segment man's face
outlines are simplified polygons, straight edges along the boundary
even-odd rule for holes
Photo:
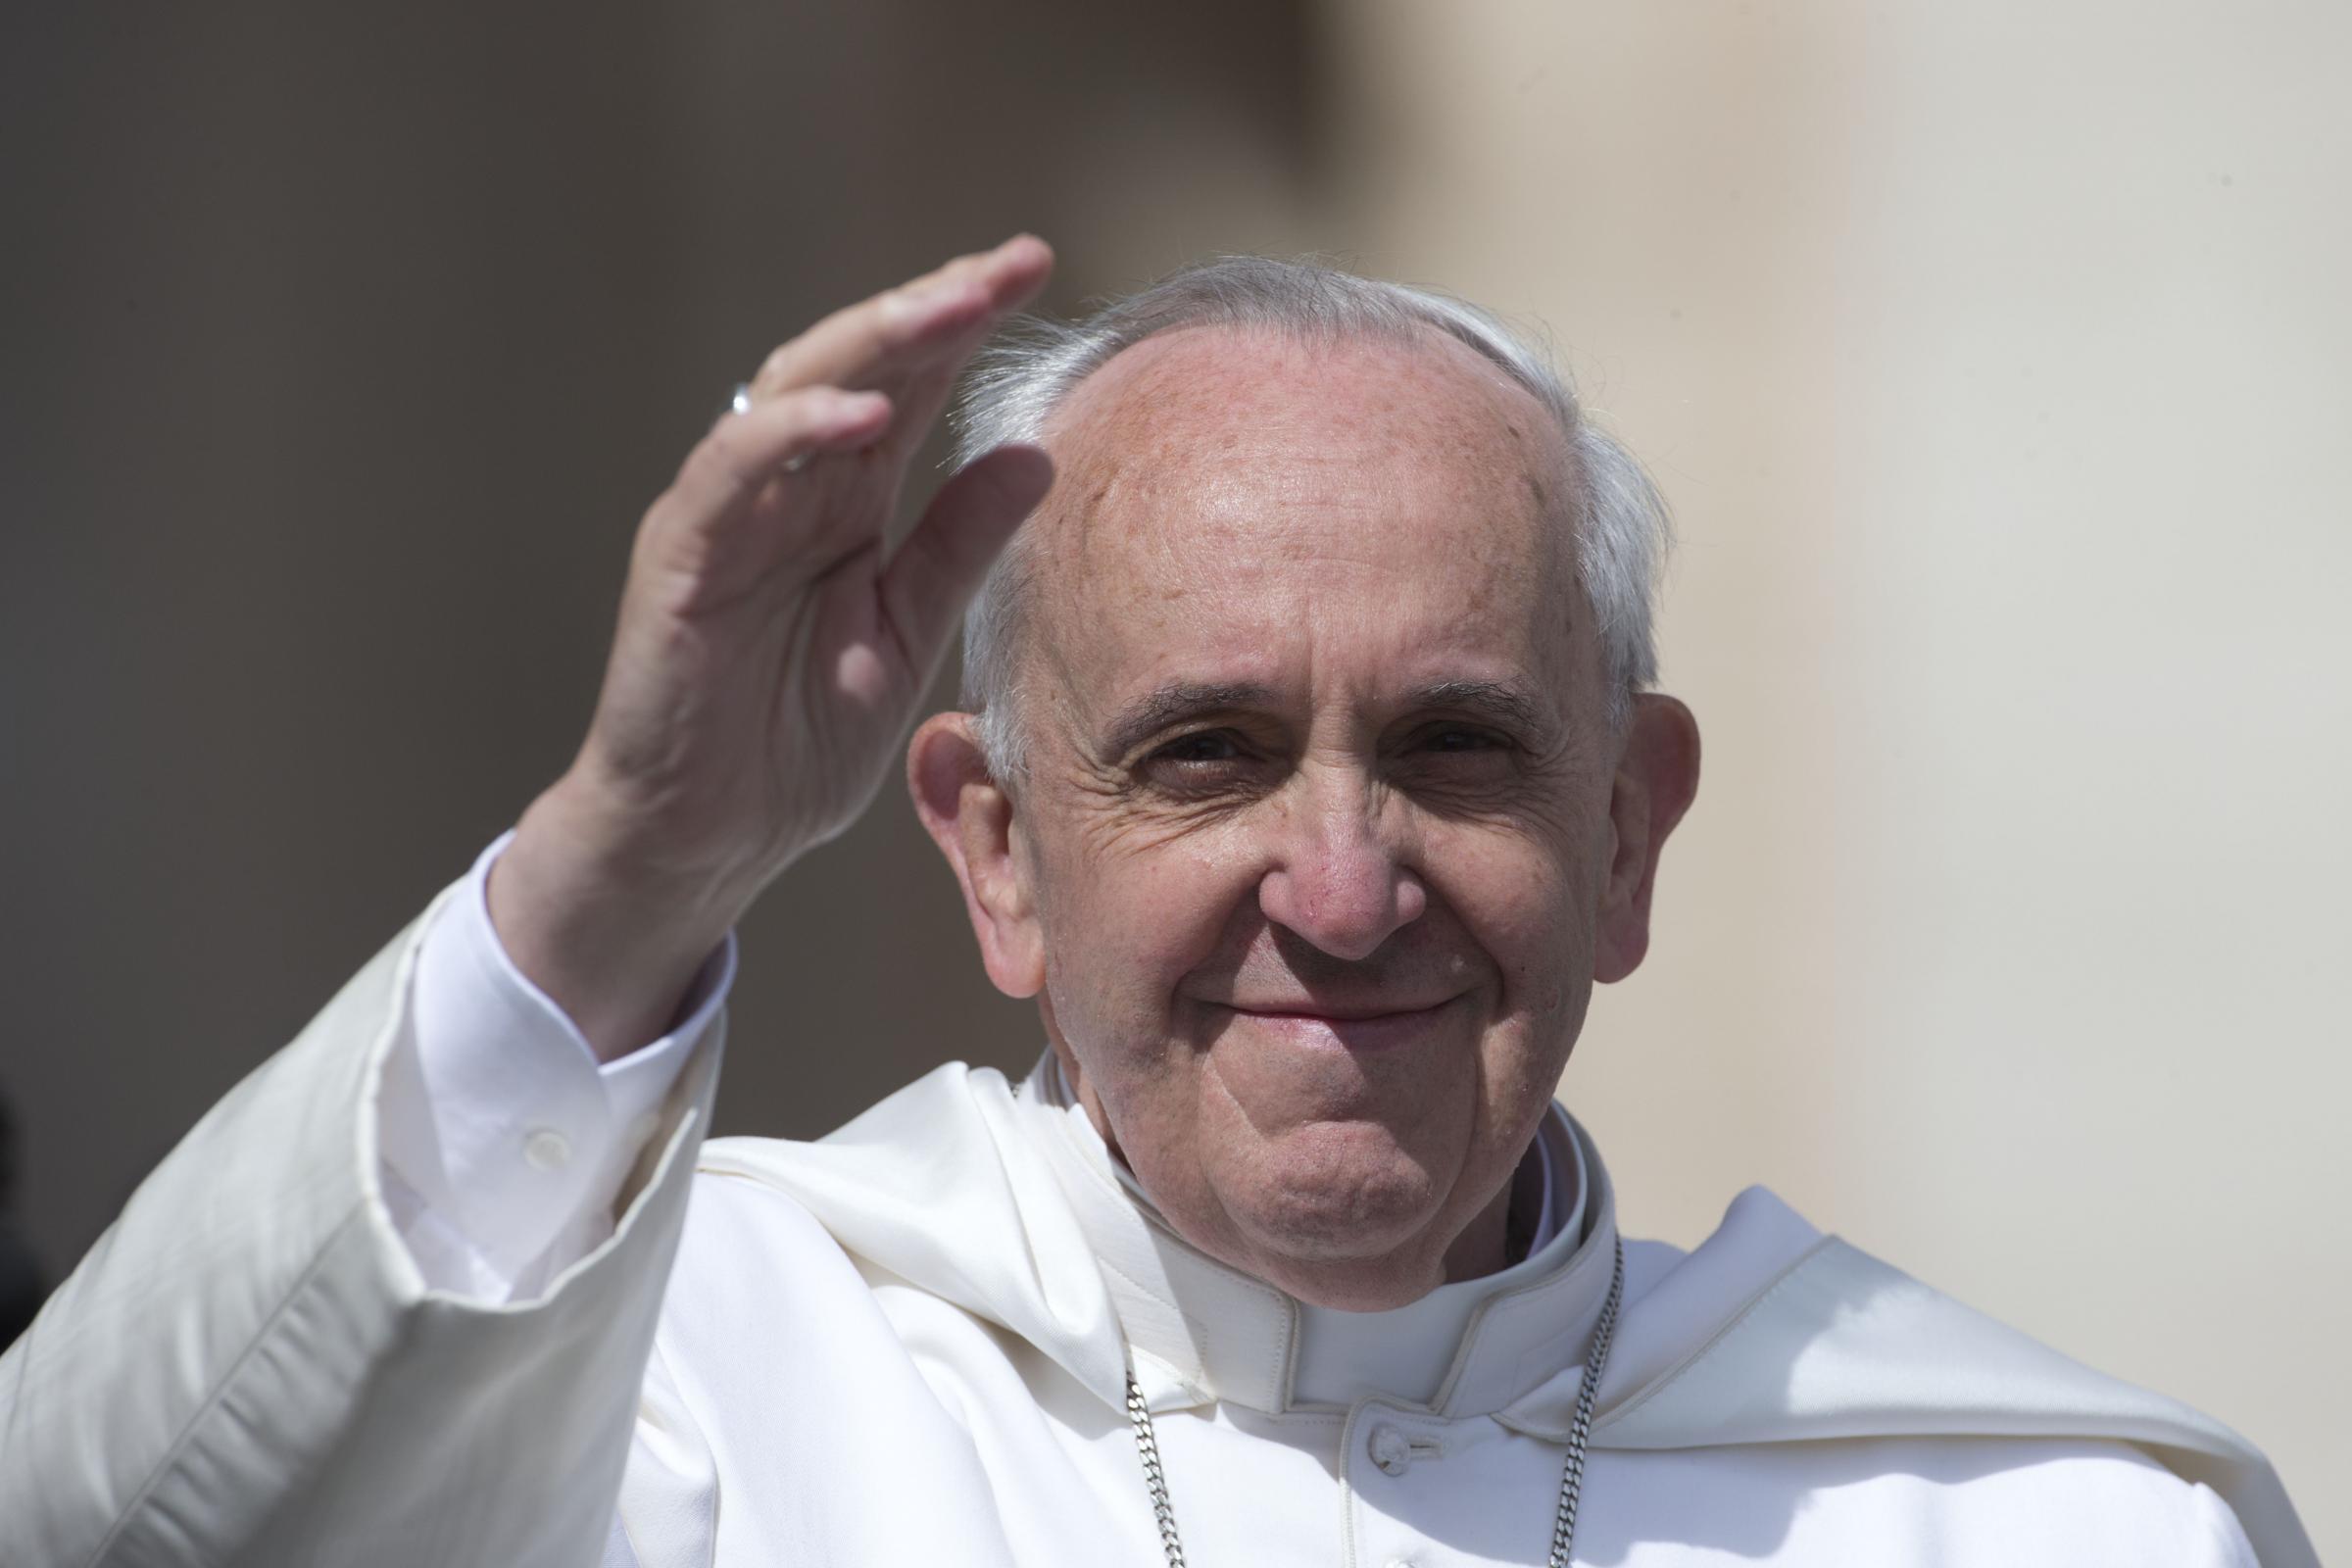
[[[1465,1270],[1458,1244],[1499,1231],[1501,1197],[1578,1037],[1594,972],[1595,926],[1616,847],[1609,807],[1619,749],[1607,726],[1597,640],[1557,514],[1563,478],[1554,431],[1540,406],[1473,353],[1434,333],[1423,343],[1302,344],[1281,337],[1200,328],[1147,340],[1088,379],[1056,416],[1047,443],[1058,474],[1038,527],[1041,566],[1024,656],[1031,766],[1013,808],[1011,847],[1042,951],[1045,1023],[1089,1111],[1178,1231],[1211,1253],[1328,1305],[1394,1306]]]

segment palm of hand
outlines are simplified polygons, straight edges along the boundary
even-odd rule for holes
[[[831,318],[775,353],[754,384],[751,410],[722,419],[688,460],[676,483],[650,511],[637,542],[609,671],[580,765],[667,873],[727,884],[744,902],[798,855],[845,830],[870,801],[976,580],[1051,479],[1041,453],[1011,448],[979,461],[944,488],[900,550],[886,557],[883,537],[910,463],[964,359],[1004,312],[1036,291],[1049,259],[1040,245],[1019,242]]]

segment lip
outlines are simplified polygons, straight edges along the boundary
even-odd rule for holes
[[[1235,1015],[1252,1020],[1256,1026],[1303,1045],[1340,1048],[1351,1051],[1375,1050],[1406,1044],[1426,1036],[1428,1026],[1459,998],[1452,998],[1419,1008],[1371,1012],[1351,1010],[1298,1010],[1231,1005]]]

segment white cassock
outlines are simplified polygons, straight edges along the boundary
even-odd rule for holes
[[[216,1107],[155,1173],[0,1367],[0,1565],[702,1565],[1157,1564],[1165,1559],[1124,1400],[1131,1372],[1152,1410],[1175,1516],[1193,1568],[1253,1563],[1449,1566],[1544,1560],[1586,1351],[1610,1283],[1616,1217],[1608,1176],[1589,1139],[1555,1106],[1525,1173],[1548,1212],[1525,1260],[1390,1314],[1317,1310],[1200,1253],[1169,1232],[1067,1098],[1049,1057],[1018,1087],[992,1071],[943,1066],[820,1143],[704,1139],[723,1035],[715,965],[677,1035],[605,1072],[495,951],[480,899],[488,856],[287,1047]],[[2317,1560],[2272,1469],[2242,1439],[2181,1404],[2091,1372],[1816,1230],[1764,1190],[1750,1188],[1696,1250],[1627,1241],[1624,1312],[1597,1395],[1575,1559],[1633,1568],[1708,1563],[2315,1567]]]

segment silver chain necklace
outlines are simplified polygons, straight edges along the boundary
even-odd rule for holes
[[[1546,1568],[1569,1568],[1581,1493],[1585,1460],[1596,1392],[1608,1356],[1621,1304],[1624,1279],[1622,1241],[1616,1241],[1612,1283],[1594,1329],[1572,1420]],[[1132,1372],[1127,1376],[1127,1404],[1168,1568],[1185,1568],[1186,1560],[1174,1517],[1156,1439],[1155,1426]]]

